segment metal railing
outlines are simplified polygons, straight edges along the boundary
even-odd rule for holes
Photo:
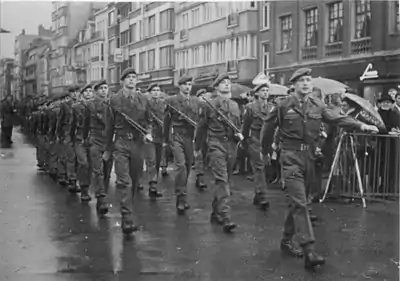
[[[372,135],[356,133],[344,134],[340,137],[332,163],[328,180],[324,188],[326,192],[331,195],[352,198],[358,198],[362,199],[365,206],[365,200],[382,201],[397,200],[399,196],[400,182],[400,135]]]

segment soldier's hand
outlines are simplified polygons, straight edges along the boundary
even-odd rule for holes
[[[361,130],[364,132],[377,133],[379,132],[378,128],[374,125],[370,125],[364,124],[361,126]]]
[[[110,159],[111,155],[112,154],[108,151],[105,151],[102,156],[102,158],[104,161],[108,161]]]
[[[275,142],[271,145],[271,146],[274,151],[277,150],[277,146]]]
[[[241,141],[244,140],[244,136],[240,133],[236,133],[235,136],[236,137]]]
[[[201,151],[197,150],[194,150],[194,157],[197,158],[201,155]]]
[[[153,140],[153,138],[151,134],[146,134],[144,138],[145,138],[145,141],[152,142]]]
[[[165,142],[163,142],[162,147],[165,148],[169,145]]]

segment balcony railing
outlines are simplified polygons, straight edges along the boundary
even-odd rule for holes
[[[326,50],[325,56],[327,57],[331,57],[338,56],[342,55],[343,49],[343,42],[337,42],[333,43],[329,43],[329,44],[325,46]]]
[[[94,31],[96,32],[92,32],[91,37],[91,39],[96,39],[103,38],[104,36],[104,35],[102,31]]]
[[[371,40],[372,39],[369,37],[358,39],[351,41],[351,54],[361,54],[370,53],[371,51]]]
[[[232,26],[240,24],[239,23],[239,14],[237,13],[233,13],[229,14],[227,19],[228,23],[228,26]]]
[[[188,29],[184,29],[180,31],[180,39],[183,40],[188,38]]]
[[[238,67],[238,61],[236,60],[231,60],[227,62],[227,72],[232,72],[237,71]]]
[[[305,60],[312,59],[316,59],[318,54],[317,51],[318,50],[317,46],[310,46],[302,48],[302,59]]]

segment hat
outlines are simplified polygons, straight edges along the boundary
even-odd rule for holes
[[[383,102],[388,101],[393,103],[394,101],[391,96],[387,93],[383,93],[385,94],[382,94],[378,101],[379,103]]]
[[[120,79],[121,81],[125,79],[127,75],[132,74],[138,75],[137,74],[134,68],[128,68],[124,70],[121,75]]]
[[[156,83],[151,83],[148,87],[146,91],[149,92],[154,88],[157,87],[161,87]]]
[[[193,77],[189,75],[188,75],[184,74],[186,75],[181,76],[178,81],[177,84],[180,85],[187,83],[185,82],[189,82],[193,81]]]
[[[205,89],[201,89],[196,92],[196,96],[199,97],[207,92]]]
[[[211,86],[214,88],[218,86],[224,79],[229,79],[230,81],[230,78],[228,74],[226,73],[221,73],[223,74],[219,74],[212,84]]]
[[[296,70],[293,74],[289,80],[291,83],[295,83],[299,78],[306,75],[310,75],[312,71],[311,69],[307,68],[301,68],[297,70]]]
[[[258,85],[253,89],[254,93],[258,92],[261,88],[265,87],[269,88],[269,85],[267,83],[263,83],[263,84]]]
[[[107,81],[106,80],[102,80],[100,81],[95,84],[94,85],[94,90],[97,90],[100,86],[105,85],[107,85]]]
[[[89,88],[93,87],[92,86],[90,83],[88,84],[86,84],[80,91],[80,93],[82,93]]]

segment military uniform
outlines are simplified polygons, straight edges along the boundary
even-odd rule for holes
[[[210,158],[210,167],[215,180],[214,198],[212,204],[213,211],[211,215],[211,220],[223,225],[223,229],[228,232],[237,226],[231,222],[229,202],[231,191],[233,166],[236,158],[237,148],[237,139],[235,136],[236,133],[223,121],[217,111],[208,106],[202,110],[196,134],[195,145],[196,151],[200,151],[204,142],[207,142],[209,158]],[[240,111],[237,103],[229,99],[218,94],[213,94],[209,100],[210,103],[233,123],[238,129],[240,126]],[[213,87],[217,87],[222,81],[230,77],[226,74],[220,74],[213,83]]]
[[[199,105],[199,102],[197,98],[186,94],[181,93],[177,95],[168,97],[166,100],[167,105],[164,120],[164,142],[169,144],[174,158],[175,168],[174,182],[175,182],[176,205],[178,212],[182,213],[190,207],[186,200],[188,179],[193,161],[193,141],[195,129],[183,116],[175,111],[177,110],[181,112],[193,120],[193,121],[197,119],[197,109]],[[183,76],[178,80],[178,86],[194,80],[189,76]]]
[[[260,138],[261,130],[264,120],[268,115],[271,109],[270,105],[265,100],[259,97],[247,105],[245,109],[243,124],[243,134],[245,141],[246,147],[250,160],[254,175],[255,190],[255,194],[253,202],[256,205],[264,209],[268,207],[267,194],[267,185],[265,171],[265,162],[260,155],[261,151]],[[254,90],[256,94],[262,87],[268,87],[267,83],[256,86]]]
[[[285,220],[283,238],[281,245],[282,249],[285,249],[294,254],[300,254],[291,246],[292,237],[297,233],[300,237],[300,243],[305,254],[305,266],[310,267],[324,263],[324,259],[314,253],[313,246],[315,239],[307,207],[306,188],[308,182],[313,181],[315,154],[315,147],[319,137],[321,122],[322,121],[351,129],[360,129],[362,124],[352,118],[340,115],[326,108],[323,102],[311,97],[307,97],[301,101],[296,94],[292,94],[275,107],[274,107],[266,119],[262,130],[261,139],[263,153],[267,154],[270,150],[273,139],[275,128],[279,126],[280,150],[281,148],[280,158],[282,173],[282,179],[287,196],[289,200],[289,210]],[[294,73],[291,79],[292,82],[296,82],[300,77],[310,74],[311,70],[307,69],[300,69]]]
[[[143,149],[144,139],[143,135],[130,125],[127,120],[121,113],[125,114],[130,118],[145,128],[150,134],[152,125],[150,103],[146,97],[140,94],[130,92],[124,88],[110,98],[110,106],[107,112],[106,123],[106,134],[107,152],[113,151],[113,155],[115,164],[115,172],[117,177],[116,188],[120,206],[120,211],[122,215],[122,228],[125,233],[130,233],[138,229],[133,222],[133,211],[132,206],[133,202],[132,195],[133,187],[137,187],[143,165]],[[137,75],[134,69],[129,68],[121,74],[121,82],[130,74]],[[112,141],[115,133],[115,142]]]

